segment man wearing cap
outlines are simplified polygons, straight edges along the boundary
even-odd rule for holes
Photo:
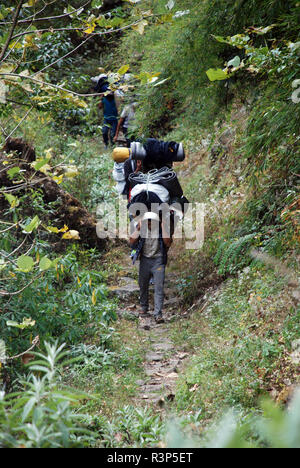
[[[138,103],[134,102],[124,107],[119,120],[114,140],[115,143],[117,141],[120,129],[122,129],[126,139],[127,145],[130,149],[131,142],[136,140],[134,134],[137,130],[134,124],[135,122],[135,112],[137,104]]]
[[[101,101],[98,105],[99,109],[103,109],[103,124],[102,129],[103,141],[106,149],[108,148],[109,142],[113,145],[118,123],[118,110],[117,105],[115,100],[115,96],[113,92],[109,92],[109,86],[108,79],[106,74],[100,74],[99,76],[90,78],[95,83],[97,83],[93,90],[102,95]]]
[[[142,309],[141,316],[148,316],[149,302],[149,280],[153,275],[154,283],[154,317],[157,323],[164,322],[162,314],[164,295],[165,270],[167,262],[167,252],[172,243],[172,239],[165,229],[164,223],[160,221],[158,214],[151,212],[147,212],[138,223],[135,230],[130,238],[130,246],[134,249],[132,254],[133,264],[139,257],[140,261],[139,273],[140,301]]]

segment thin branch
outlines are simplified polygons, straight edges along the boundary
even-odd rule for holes
[[[6,257],[7,259],[11,256],[18,252],[23,246],[25,243],[27,239],[27,236],[25,236],[21,244],[13,251],[7,256]]]
[[[17,185],[14,187],[5,187],[1,188],[0,193],[8,193],[17,192],[24,188],[33,187],[31,186],[37,185],[44,181],[49,180],[49,178],[48,176],[43,178],[31,181],[30,183],[28,182],[18,185]]]
[[[2,133],[4,136],[5,138],[7,135],[6,130],[2,125],[0,122],[0,126]]]
[[[50,32],[71,31],[84,31],[86,30],[85,26],[84,28],[62,28],[54,29],[50,27],[50,28],[43,29],[37,30],[33,30],[25,32],[20,33],[12,37],[12,39],[13,39],[29,34],[36,34],[46,32]],[[94,33],[90,33],[90,36],[95,36],[111,34],[113,33],[120,32],[138,24],[146,18],[143,17],[133,22],[128,25],[115,29],[112,28],[106,31],[102,31]],[[151,15],[154,16],[156,15]]]
[[[51,87],[60,91],[63,91],[79,97],[99,96],[99,93],[87,94],[81,94],[53,84],[51,83],[45,82],[32,77],[33,76],[27,76],[11,73],[0,73],[0,76],[11,76],[32,81],[42,85]]]
[[[52,32],[50,33],[57,32],[76,31],[83,31],[86,29],[84,28],[59,28],[55,29],[51,27],[50,28],[46,28],[38,30],[30,30],[25,32],[19,33],[15,35],[10,39],[13,40],[26,35],[38,34],[46,32]]]
[[[20,354],[9,358],[6,359],[8,360],[13,360],[21,357],[26,354],[27,354],[35,348],[39,343],[39,336],[36,336],[32,342],[32,346],[27,350]]]
[[[42,69],[34,74],[33,76],[34,76],[45,71],[47,69],[53,66],[60,61],[64,60],[66,58],[72,54],[84,45],[91,37],[92,36],[88,36],[85,40],[72,50],[52,63],[46,66]]]
[[[10,99],[6,99],[7,102],[9,102],[22,106],[30,107],[30,104],[28,103],[24,103],[16,101]]]
[[[26,256],[30,253],[36,244],[36,243],[34,240],[32,244],[30,247],[24,254]],[[28,239],[27,238],[28,234],[27,234],[24,240],[24,241]]]
[[[5,44],[0,55],[0,62],[2,62],[6,52],[8,48],[13,35],[15,29],[17,25],[18,19],[24,0],[20,0],[20,1],[16,9],[13,20],[12,26]]]
[[[11,48],[10,49],[9,51],[4,58],[3,61],[7,60],[12,53],[15,49],[17,45],[18,41],[15,41],[13,45],[9,47]],[[27,27],[26,32],[23,33],[26,34],[27,34],[28,28],[32,27],[31,26],[31,25]],[[25,48],[24,51],[26,50]]]
[[[48,3],[44,2],[43,1],[44,5],[43,8],[37,12],[36,12],[32,15],[24,19],[28,21],[35,18],[35,17],[43,12],[46,8],[54,3],[55,3],[59,0],[53,0],[53,1]],[[22,21],[21,19],[20,21]]]
[[[4,230],[0,231],[0,234],[2,234],[18,226],[19,224],[20,223],[15,223],[17,224],[14,224]]]
[[[31,22],[46,21],[60,19],[74,14],[87,6],[91,1],[92,0],[90,0],[87,2],[82,6],[72,12],[61,14],[63,15],[54,16],[50,17],[34,18],[36,15],[26,18],[28,19],[19,20],[18,24],[22,24]],[[0,22],[0,25],[6,24],[8,23],[2,22]],[[39,12],[38,14],[45,9],[45,8]]]
[[[14,260],[10,259],[8,255],[7,255],[2,251],[0,251],[0,255],[6,260],[11,263],[15,266],[17,267],[18,266],[17,264]],[[0,294],[1,296],[1,292],[0,290]]]
[[[14,167],[14,164],[7,166],[4,168],[0,170],[0,174],[2,172],[6,172],[10,169]]]
[[[11,293],[10,293],[6,291],[0,290],[0,296],[10,297],[15,296],[21,293],[37,280],[40,278],[41,278],[42,274],[36,276],[31,282],[26,285],[21,289],[18,291]]]
[[[63,60],[76,51],[82,46],[92,37],[100,35],[109,34],[113,32],[119,32],[129,28],[139,23],[142,20],[139,20],[135,22],[121,28],[114,30],[104,31],[97,33],[93,33],[88,36],[84,41],[71,51],[66,54],[58,59],[54,62],[48,65],[41,70],[37,72],[32,76],[34,76],[42,72],[51,67],[57,63]]]
[[[21,125],[28,116],[31,111],[33,110],[34,106],[32,106],[26,113],[21,120],[17,126],[12,130],[10,134],[6,137],[5,142],[10,138],[13,134]]]

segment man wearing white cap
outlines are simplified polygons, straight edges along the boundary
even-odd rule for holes
[[[163,323],[162,311],[164,300],[164,293],[165,271],[167,260],[167,252],[172,243],[172,239],[167,233],[163,222],[160,222],[159,216],[155,213],[149,212],[144,215],[142,219],[138,224],[135,231],[130,238],[130,245],[135,249],[133,255],[133,262],[140,258],[139,278],[140,294],[140,301],[142,309],[141,316],[147,316],[149,307],[149,282],[152,275],[154,282],[154,317],[157,323]]]

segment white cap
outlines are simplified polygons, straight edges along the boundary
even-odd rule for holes
[[[146,212],[148,213],[145,213],[142,219],[143,221],[148,220],[152,220],[159,221],[159,217],[156,213],[150,212]]]

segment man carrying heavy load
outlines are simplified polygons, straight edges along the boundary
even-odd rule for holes
[[[145,317],[149,316],[148,312],[149,308],[149,282],[152,275],[154,282],[154,316],[156,323],[163,323],[164,321],[162,314],[164,299],[164,294],[165,272],[167,261],[167,253],[172,243],[172,240],[166,229],[163,220],[161,222],[158,214],[151,212],[147,212],[138,223],[130,238],[130,246],[134,249],[132,255],[134,264],[137,259],[140,259],[139,276],[140,298],[140,302],[142,309],[141,316]]]
[[[135,141],[135,135],[136,131],[135,122],[135,112],[137,104],[138,103],[134,102],[133,103],[126,105],[123,110],[120,117],[114,139],[114,142],[117,142],[119,134],[121,128],[126,139],[127,147],[131,148],[130,147],[132,141]]]

